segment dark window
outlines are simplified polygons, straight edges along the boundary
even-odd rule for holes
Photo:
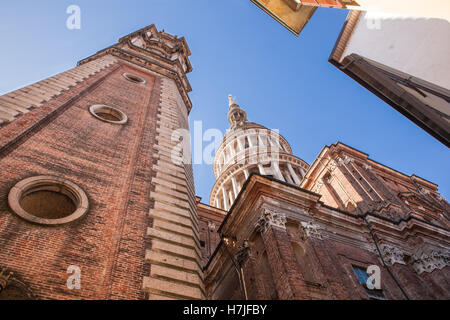
[[[204,241],[200,241],[200,243],[201,247],[205,247],[205,242]]]

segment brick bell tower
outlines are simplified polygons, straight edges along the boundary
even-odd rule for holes
[[[178,139],[173,140],[172,134],[175,129],[188,129],[188,114],[192,107],[188,94],[191,90],[186,74],[192,70],[189,60],[190,50],[185,40],[158,30],[152,25],[120,39],[118,43],[80,62],[75,68],[0,97],[0,299],[204,299],[204,293],[198,234],[198,224],[192,168],[189,163],[173,163],[174,151],[183,159]]]

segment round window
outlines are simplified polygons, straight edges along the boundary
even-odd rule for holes
[[[127,123],[128,119],[128,118],[125,113],[124,113],[118,109],[109,106],[103,105],[94,105],[89,108],[92,115],[101,120],[107,122],[115,124],[123,124]]]
[[[124,73],[123,76],[128,80],[135,83],[144,83],[147,82],[143,79],[133,74],[128,73]]]
[[[23,180],[16,184],[10,191],[8,198],[10,208],[19,216],[28,221],[39,224],[52,225],[56,225],[65,224],[77,220],[86,214],[89,206],[88,199],[83,190],[72,182],[62,178],[50,176],[38,176]]]

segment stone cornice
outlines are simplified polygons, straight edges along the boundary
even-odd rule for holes
[[[148,50],[139,47],[134,45],[131,41],[131,39],[129,39],[126,44],[130,49],[141,52],[144,56],[149,55],[153,56],[154,58],[162,61],[168,64],[175,66],[179,71],[180,77],[184,79],[186,83],[186,89],[189,93],[192,89],[188,80],[186,76],[186,73],[192,72],[192,68],[189,63],[186,71],[183,71],[183,67],[178,59],[174,60],[168,59],[162,56],[158,55],[155,54]],[[172,49],[175,50],[175,48]]]
[[[264,197],[272,199],[274,203],[284,203],[285,206],[292,202],[292,208],[299,208],[302,203],[311,210],[307,216],[314,216],[315,221],[320,221],[325,226],[335,229],[342,229],[343,234],[345,229],[353,230],[351,234],[360,229],[361,235],[368,233],[363,222],[364,216],[369,220],[372,227],[376,233],[393,240],[404,240],[412,236],[420,234],[425,234],[429,237],[434,238],[436,242],[448,243],[450,247],[450,230],[437,226],[415,218],[410,218],[399,222],[393,221],[383,217],[372,214],[360,215],[353,214],[326,206],[319,200],[320,196],[309,191],[287,184],[254,174],[253,173],[247,182],[218,231],[232,235],[232,230],[236,230],[243,225],[252,225],[256,217],[252,218],[244,218],[245,215],[251,214],[252,210],[258,210],[257,202],[259,198]],[[285,210],[286,216],[289,220],[290,216]]]

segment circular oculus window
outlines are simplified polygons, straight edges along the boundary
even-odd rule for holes
[[[67,179],[50,176],[36,176],[21,181],[14,186],[10,191],[8,197],[8,203],[13,212],[29,222],[46,225],[59,225],[69,223],[79,219],[87,213],[89,206],[88,198],[83,190],[75,184]]]
[[[138,76],[137,76],[133,74],[128,73],[124,73],[123,76],[128,80],[134,83],[145,83],[146,81]]]
[[[105,105],[92,105],[89,110],[92,115],[101,120],[107,122],[115,124],[122,124],[120,125],[127,123],[128,119],[128,118],[125,113],[116,108]]]

